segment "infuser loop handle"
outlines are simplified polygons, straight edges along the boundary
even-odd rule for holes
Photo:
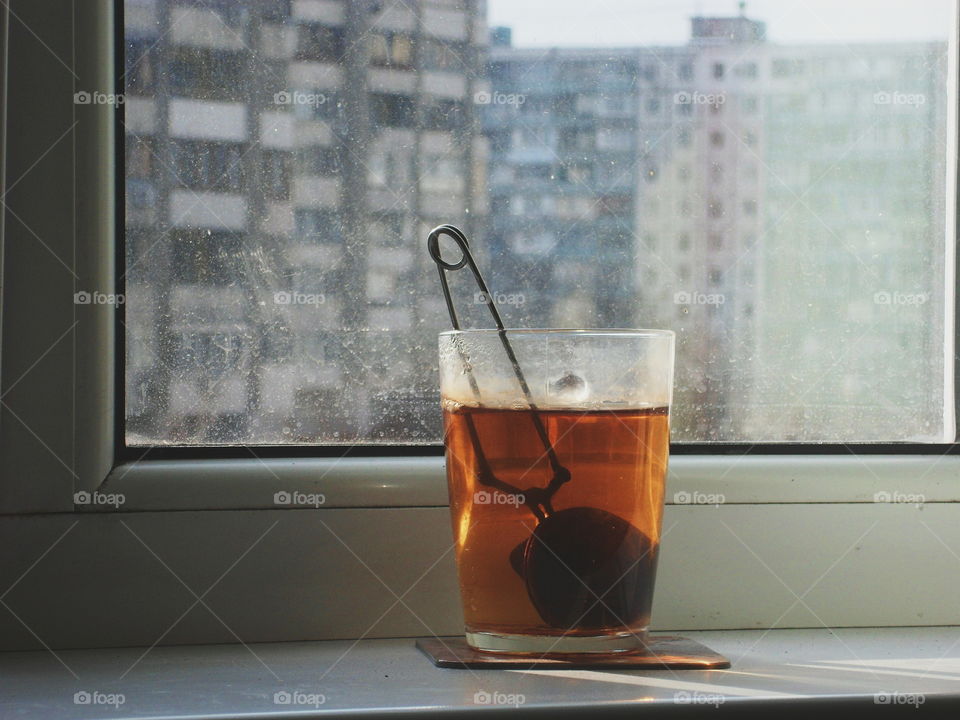
[[[486,304],[492,315],[498,330],[504,330],[503,321],[469,248],[469,242],[463,232],[458,228],[449,224],[444,224],[433,229],[428,236],[428,249],[432,258],[437,265],[445,300],[450,318],[454,329],[460,329],[460,323],[451,296],[445,271],[455,271],[469,265]],[[445,261],[442,256],[439,245],[441,235],[449,236],[457,245],[461,252],[461,256],[458,262],[452,263]]]

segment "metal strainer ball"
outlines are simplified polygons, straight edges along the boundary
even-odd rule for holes
[[[631,523],[605,510],[588,507],[574,507],[551,514],[539,523],[530,537],[511,553],[511,564],[524,580],[532,603],[543,620],[552,627],[565,629],[580,628],[584,629],[617,626],[630,626],[643,620],[640,616],[651,605],[656,553],[648,537]]]

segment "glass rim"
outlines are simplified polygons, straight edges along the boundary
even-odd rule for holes
[[[508,327],[503,329],[503,332],[512,335],[546,335],[597,336],[643,338],[641,337],[671,338],[675,337],[675,332],[671,330],[659,329],[628,328],[516,328]],[[453,329],[440,332],[439,337],[452,337],[464,335],[479,336],[487,335],[492,336],[498,335],[501,331],[496,328],[471,328],[459,330]]]

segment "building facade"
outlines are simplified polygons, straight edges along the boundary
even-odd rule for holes
[[[526,319],[549,325],[597,327],[666,327],[678,332],[674,435],[682,439],[719,439],[739,425],[728,403],[746,392],[746,375],[740,372],[754,337],[753,286],[744,279],[752,271],[761,222],[763,164],[741,152],[740,141],[759,145],[762,128],[758,114],[744,112],[739,100],[757,64],[746,70],[733,61],[763,45],[763,24],[739,18],[722,21],[694,20],[694,37],[688,46],[611,49],[514,50],[504,42],[490,49],[493,100],[483,118],[490,143],[490,240],[504,268],[513,269],[507,284],[539,294]]]
[[[491,98],[482,119],[490,144],[490,238],[510,292],[532,292],[536,301],[514,313],[519,325],[668,327],[678,334],[673,438],[688,441],[838,441],[940,438],[944,414],[943,313],[935,308],[943,294],[946,92],[946,44],[934,43],[781,46],[767,41],[764,24],[742,17],[692,19],[690,42],[681,47],[527,49],[510,47],[507,30],[495,31],[490,54]],[[897,305],[901,296],[931,300]]]
[[[250,3],[128,0],[125,4],[127,202],[127,418],[133,441],[153,443],[422,441],[437,437],[435,378],[422,361],[427,348],[435,354],[435,332],[447,324],[434,287],[424,288],[431,264],[421,247],[428,228],[464,216],[479,224],[485,213],[484,150],[472,97],[478,91],[487,36],[484,5],[474,0],[430,0],[386,5],[370,0],[262,0]]]

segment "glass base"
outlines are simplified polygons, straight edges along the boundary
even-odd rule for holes
[[[647,638],[647,630],[645,628],[632,632],[628,631],[598,635],[539,635],[480,632],[465,632],[468,645],[479,651],[507,654],[575,654],[592,653],[605,654],[637,651],[644,648]]]

